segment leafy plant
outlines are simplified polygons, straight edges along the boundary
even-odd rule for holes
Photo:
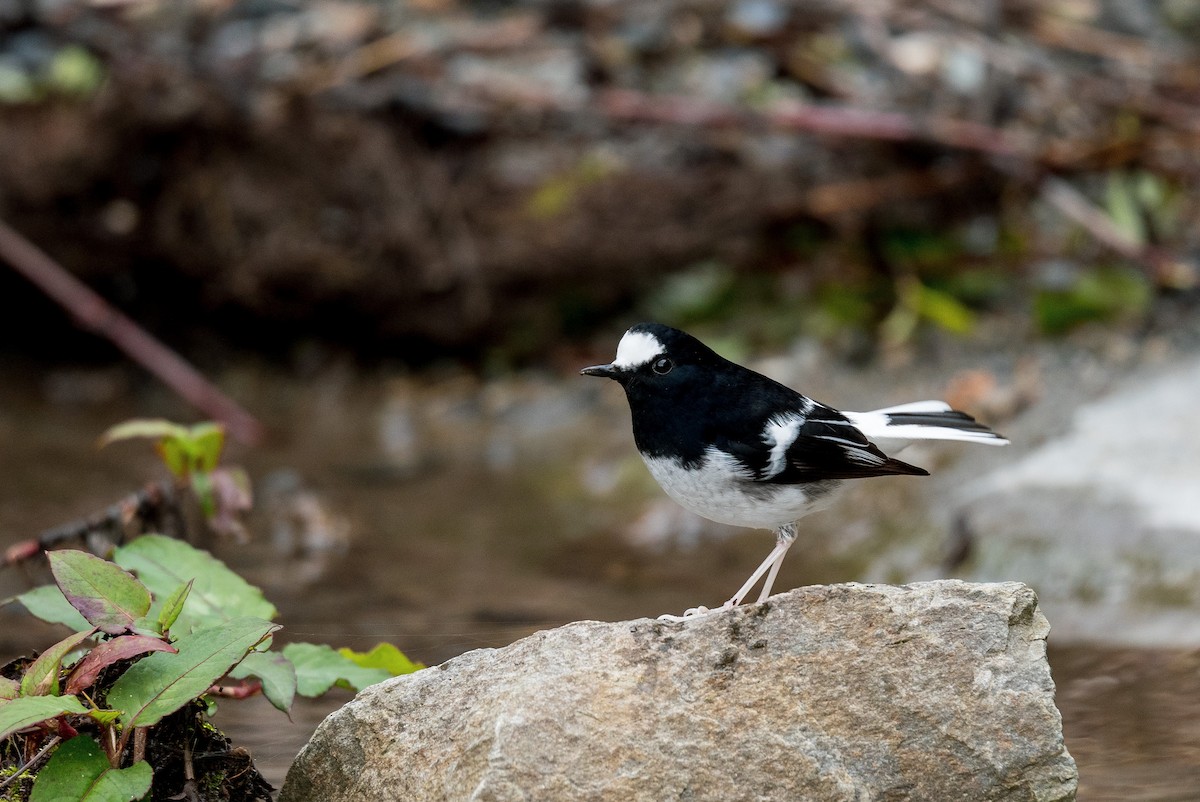
[[[1033,299],[1034,315],[1040,329],[1046,334],[1062,334],[1082,323],[1093,321],[1137,320],[1144,314],[1152,300],[1153,291],[1144,274],[1129,268],[1107,267],[1084,272],[1073,280],[1068,287],[1039,289]]]
[[[223,467],[219,465],[225,442],[225,428],[220,424],[208,422],[185,426],[161,419],[133,419],[111,427],[100,437],[100,447],[119,441],[134,439],[151,439],[156,452],[179,486],[191,490],[210,525],[221,534],[244,535],[238,519],[239,514],[249,509],[251,503],[250,482],[244,470],[236,467]]]
[[[94,94],[101,86],[105,77],[104,65],[87,50],[76,45],[67,45],[56,52],[48,64],[39,69],[32,69],[22,66],[18,60],[7,59],[0,67],[0,104],[11,104],[35,102],[54,97],[74,97],[83,98]]]
[[[292,643],[280,651],[271,648],[276,610],[260,592],[209,554],[180,541],[149,534],[115,550],[111,562],[82,551],[60,550],[47,553],[56,584],[36,588],[14,598],[39,619],[69,626],[75,631],[33,660],[18,660],[4,668],[0,683],[0,746],[11,737],[25,738],[23,754],[54,752],[34,780],[30,799],[79,799],[112,802],[142,798],[149,788],[154,770],[146,759],[146,742],[165,719],[220,694],[241,698],[261,691],[274,706],[286,713],[297,694],[316,697],[335,685],[357,690],[386,678],[422,668],[385,643],[364,654],[317,644]],[[20,778],[31,760],[3,783]]]
[[[914,277],[906,277],[896,281],[897,301],[895,307],[881,323],[880,332],[884,343],[890,345],[900,345],[910,340],[922,321],[927,321],[944,330],[957,334],[968,334],[975,326],[975,314],[952,294],[931,287]]]
[[[603,154],[594,153],[585,156],[576,164],[567,170],[550,178],[535,189],[526,203],[526,211],[533,217],[543,219],[551,219],[566,213],[584,190],[621,170],[621,165]]]

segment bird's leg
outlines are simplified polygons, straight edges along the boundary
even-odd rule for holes
[[[776,533],[776,546],[738,591],[723,605],[723,609],[728,609],[740,604],[752,588],[764,574],[771,570],[763,590],[768,594],[783,559],[795,538],[795,526],[790,524],[779,529]],[[767,595],[762,595],[758,601],[765,599]]]
[[[761,602],[768,598],[781,565],[796,536],[795,524],[788,524],[776,531],[776,546],[731,599],[724,603],[721,609],[730,609],[740,604],[753,587],[765,573],[767,576],[757,602]],[[659,616],[659,620],[677,622],[682,622],[713,611],[703,606],[688,609],[682,616],[666,614]]]
[[[777,544],[774,552],[779,552],[767,576],[757,602],[762,602],[769,597],[775,580],[788,550],[796,538],[795,524],[788,524],[776,531]]]

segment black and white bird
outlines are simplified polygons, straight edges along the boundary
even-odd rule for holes
[[[766,577],[758,602],[768,598],[784,557],[796,537],[796,520],[821,506],[842,480],[897,474],[928,475],[928,471],[888,456],[878,444],[894,449],[914,440],[951,440],[1003,446],[1009,442],[969,416],[940,401],[923,401],[866,412],[842,412],[820,403],[754,371],[726,360],[686,332],[656,323],[640,323],[622,336],[613,363],[583,368],[581,374],[611,378],[623,386],[630,407],[635,444],[652,475],[673,500],[694,513],[720,523],[775,531],[776,547],[723,607],[738,606],[765,573]],[[700,606],[686,612],[684,617],[708,611]]]

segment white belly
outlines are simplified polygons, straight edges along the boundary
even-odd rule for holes
[[[833,481],[798,485],[779,485],[755,482],[745,468],[730,456],[711,448],[698,468],[686,470],[679,461],[668,458],[644,458],[650,473],[671,498],[689,511],[716,522],[751,528],[775,529],[794,522],[805,515],[824,506],[837,482]]]

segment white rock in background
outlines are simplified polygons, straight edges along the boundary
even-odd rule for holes
[[[1055,623],[1057,639],[1163,646],[1200,645],[1200,436],[1200,359],[1151,374],[1137,373],[1104,398],[1080,407],[1066,429],[1020,459],[980,478],[964,490],[965,529],[973,544],[970,579],[1019,579],[1033,586]]]

